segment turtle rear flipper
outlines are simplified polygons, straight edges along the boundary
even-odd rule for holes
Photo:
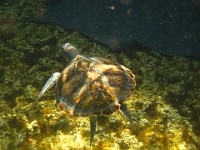
[[[132,126],[133,122],[129,113],[127,107],[125,103],[124,103],[122,104],[121,105],[120,110],[119,110],[122,115],[131,123]]]
[[[40,99],[44,94],[47,90],[49,90],[54,84],[55,86],[55,84],[58,80],[60,77],[61,73],[60,72],[56,72],[51,75],[51,76],[47,81],[43,87],[36,100],[36,101]]]

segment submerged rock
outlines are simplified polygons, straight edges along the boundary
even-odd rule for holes
[[[95,40],[108,46],[114,50],[124,50],[140,43],[149,48],[166,55],[191,57],[200,58],[200,8],[198,4],[193,1],[183,0],[178,0],[174,1],[166,0],[157,1],[153,0],[148,1],[144,0],[137,1],[133,0],[107,1],[109,0],[62,0],[58,1],[52,0],[48,3],[46,11],[42,13],[35,12],[35,19],[31,18],[30,20],[34,20],[38,22],[53,23],[67,29],[74,29]]]

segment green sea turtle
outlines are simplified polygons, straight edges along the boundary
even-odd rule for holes
[[[92,144],[96,130],[96,117],[100,115],[109,115],[115,111],[119,111],[132,124],[131,118],[126,106],[125,101],[133,92],[136,86],[135,77],[133,73],[127,68],[120,64],[104,58],[97,57],[93,57],[89,58],[79,54],[76,48],[69,43],[66,43],[63,45],[63,49],[67,57],[71,59],[71,63],[62,71],[62,73],[57,72],[52,75],[48,80],[42,89],[39,95],[38,94],[38,99],[50,88],[56,83],[56,92],[57,102],[58,108],[66,113],[66,114],[74,116],[90,116],[90,129],[91,127],[90,136],[90,145]]]

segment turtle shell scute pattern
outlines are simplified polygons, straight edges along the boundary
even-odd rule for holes
[[[134,90],[136,84],[135,81],[135,77],[131,71],[127,68],[122,65],[113,62],[107,59],[96,57],[89,58],[79,55],[72,60],[72,61],[63,71],[59,80],[57,84],[57,102],[60,109],[65,111],[69,114],[76,116],[106,115],[113,113],[117,109],[119,109],[121,103],[127,99],[131,95]]]

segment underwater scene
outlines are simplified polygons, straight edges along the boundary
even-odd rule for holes
[[[200,0],[159,1],[149,0],[65,0],[1,0],[0,5],[0,150],[127,150],[200,150]]]

